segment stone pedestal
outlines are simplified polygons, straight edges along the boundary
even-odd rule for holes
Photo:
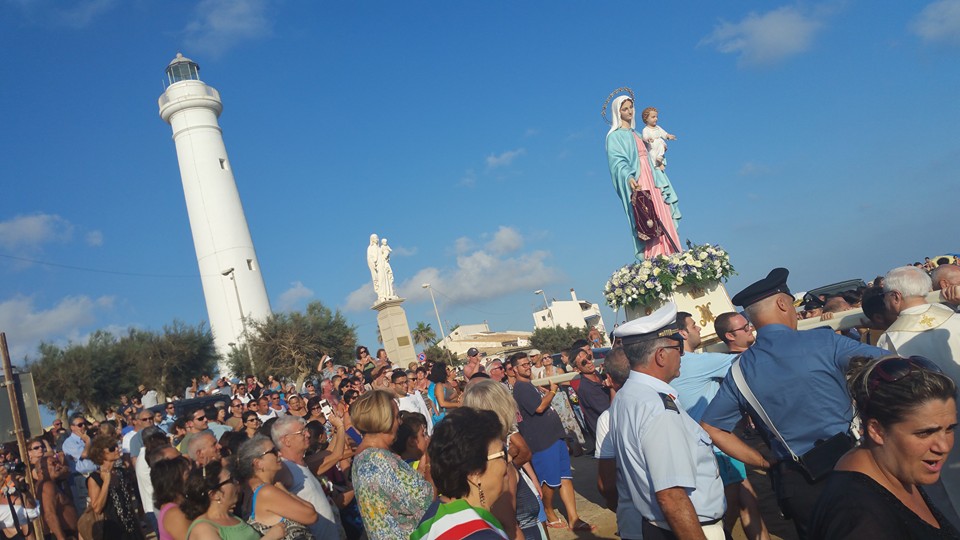
[[[377,303],[371,308],[378,312],[377,319],[384,347],[391,362],[404,368],[411,362],[418,361],[405,312],[401,305],[405,298],[395,298]]]
[[[719,342],[713,323],[718,314],[736,311],[725,288],[719,281],[711,286],[704,288],[694,288],[687,285],[680,286],[670,298],[677,306],[678,311],[682,311],[690,313],[701,328],[701,336],[704,347]],[[660,307],[663,303],[659,303],[648,306],[626,306],[625,311],[626,319],[631,320],[648,315]]]

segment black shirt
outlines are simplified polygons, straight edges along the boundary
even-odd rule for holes
[[[849,471],[833,471],[830,475],[813,512],[810,530],[810,538],[829,540],[833,539],[868,540],[921,540],[960,539],[960,534],[932,503],[923,490],[919,488],[925,502],[940,525],[939,529],[932,526],[919,517],[888,490],[865,474]]]

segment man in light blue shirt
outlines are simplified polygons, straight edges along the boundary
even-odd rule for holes
[[[87,493],[86,484],[86,477],[97,470],[97,465],[87,457],[87,448],[91,440],[86,433],[87,422],[81,413],[75,413],[70,416],[69,422],[71,433],[64,441],[62,446],[73,482],[72,496],[78,512],[83,512],[86,506]]]
[[[678,391],[669,384],[680,375],[683,339],[678,330],[676,304],[668,303],[650,315],[627,322],[614,331],[614,338],[620,338],[631,367],[628,379],[610,406],[610,439],[615,449],[619,505],[632,505],[642,516],[641,532],[618,523],[622,539],[674,539],[719,540],[725,538],[721,521],[725,510],[724,491],[710,437],[683,408],[677,397]]]
[[[686,312],[677,312],[677,322],[683,341],[685,353],[680,376],[670,383],[679,392],[679,400],[693,419],[699,422],[706,408],[716,395],[733,362],[740,355],[707,352],[699,353],[693,352],[702,345],[701,329],[691,314]],[[718,449],[714,448],[727,502],[727,511],[724,518],[724,530],[729,538],[738,516],[741,520],[748,538],[764,538],[768,536],[761,514],[756,494],[747,477],[744,463],[728,456]]]

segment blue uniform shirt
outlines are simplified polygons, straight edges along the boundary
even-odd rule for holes
[[[688,352],[681,358],[680,376],[669,384],[679,393],[679,398],[690,416],[695,420],[699,422],[707,407],[719,390],[721,382],[729,371],[731,364],[739,355],[709,352],[701,353],[692,353]]]
[[[783,437],[798,456],[812,449],[816,442],[849,430],[853,414],[851,400],[846,389],[845,375],[850,359],[855,356],[879,357],[890,353],[882,349],[857,342],[826,329],[796,331],[784,325],[772,324],[758,329],[756,343],[741,354],[740,365],[747,383]],[[731,432],[741,417],[741,411],[751,410],[729,374],[724,379],[717,394],[704,413],[702,422]],[[773,451],[779,460],[790,460],[790,455],[768,431]]]

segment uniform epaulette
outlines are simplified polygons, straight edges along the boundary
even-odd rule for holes
[[[671,410],[677,412],[679,415],[679,410],[673,398],[669,394],[663,393],[658,393],[662,400],[665,410]]]

